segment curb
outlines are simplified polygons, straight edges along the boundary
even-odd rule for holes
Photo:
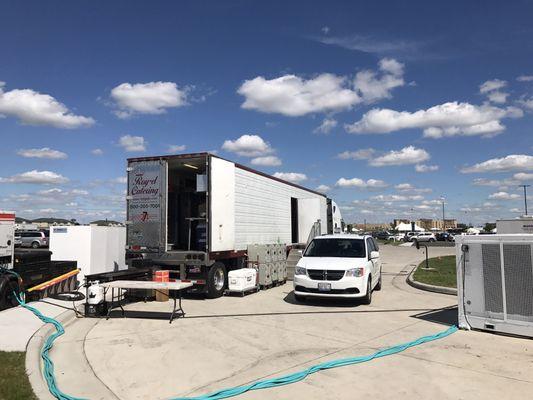
[[[413,277],[418,267],[417,265],[411,272],[407,277],[406,282],[411,286],[417,289],[431,292],[449,295],[457,296],[457,288],[451,288],[427,284],[415,281]]]
[[[51,394],[43,376],[42,371],[41,349],[46,339],[55,329],[51,324],[45,324],[34,333],[27,344],[26,349],[25,368],[33,391],[36,397],[41,400],[55,400],[55,397]],[[76,319],[76,314],[72,311],[65,311],[55,318],[64,326]]]

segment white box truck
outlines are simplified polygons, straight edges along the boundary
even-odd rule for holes
[[[320,220],[319,234],[332,233],[343,224],[337,205],[323,194],[246,167],[209,153],[195,153],[128,159],[127,228],[127,263],[132,266],[160,265],[179,272],[179,279],[193,281],[196,289],[204,292],[210,297],[218,297],[223,293],[227,280],[227,271],[245,266],[247,245],[252,244],[267,244],[280,243],[297,244],[306,243],[312,227]]]

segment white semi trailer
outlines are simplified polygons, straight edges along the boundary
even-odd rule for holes
[[[323,194],[249,168],[208,153],[197,153],[128,159],[127,228],[127,263],[132,266],[161,265],[178,272],[181,280],[189,280],[196,284],[195,288],[204,292],[210,297],[221,296],[227,283],[227,271],[245,266],[247,260],[246,247],[251,244],[266,244],[283,243],[289,245],[306,243],[312,227],[319,234],[331,233],[342,230],[342,220],[337,205]]]

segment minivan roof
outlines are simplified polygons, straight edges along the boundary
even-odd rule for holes
[[[364,239],[372,236],[367,235],[344,234],[326,234],[328,235],[323,235],[315,237],[314,239]]]

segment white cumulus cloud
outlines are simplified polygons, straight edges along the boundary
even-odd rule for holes
[[[415,164],[415,171],[420,173],[433,172],[438,170],[439,168],[439,166],[435,165],[417,164],[416,166]]]
[[[336,182],[336,186],[344,188],[350,188],[350,187],[362,189],[377,189],[384,188],[388,186],[385,182],[381,180],[371,179],[366,180],[358,178],[354,178],[348,179],[342,177]]]
[[[520,181],[533,181],[533,173],[517,173],[513,175],[513,177],[514,179]]]
[[[273,153],[274,149],[262,138],[258,135],[250,135],[246,134],[241,136],[235,140],[227,140],[222,144],[222,149],[226,151],[235,153],[241,156],[250,157],[257,157],[267,155]]]
[[[23,157],[28,158],[32,158],[55,159],[65,159],[69,156],[66,153],[46,147],[38,149],[22,149],[17,152],[17,154]]]
[[[91,154],[95,155],[96,156],[100,156],[104,154],[103,150],[99,148],[94,148],[96,149],[91,150]]]
[[[524,82],[528,82],[533,81],[533,75],[522,75],[517,77],[517,81]]]
[[[418,164],[425,161],[429,159],[430,157],[429,153],[423,149],[416,148],[413,146],[409,146],[397,151],[391,151],[381,156],[374,158],[369,161],[369,165],[376,167],[390,166],[401,165]]]
[[[345,110],[361,103],[370,103],[391,97],[391,91],[395,88],[404,85],[403,74],[403,65],[395,60],[384,58],[379,63],[379,71],[364,70],[357,73],[353,79],[347,76],[340,76],[329,73],[323,73],[311,78],[307,79],[292,74],[270,79],[261,76],[245,81],[236,91],[245,98],[242,108],[268,113],[276,113],[293,117],[301,116],[312,113],[316,113]]]
[[[279,179],[285,180],[294,183],[299,183],[304,181],[308,179],[306,175],[302,173],[290,172],[276,172],[273,176]]]
[[[127,152],[141,152],[146,150],[146,142],[143,136],[139,136],[125,135],[120,137],[119,141],[119,145]]]
[[[409,196],[403,195],[397,195],[391,194],[393,195],[380,195],[372,197],[373,200],[383,202],[390,202],[411,201],[418,201],[423,200],[423,196],[419,195],[413,195]]]
[[[331,130],[335,128],[338,124],[338,123],[335,119],[329,118],[325,118],[320,125],[316,128],[314,130],[315,133],[320,133],[327,134],[331,132]]]
[[[354,86],[359,92],[361,97],[365,103],[370,104],[382,99],[387,99],[392,97],[391,91],[395,88],[403,86],[405,83],[403,77],[403,73],[404,65],[393,59],[385,58],[379,61],[379,67],[381,74],[376,73],[375,71],[367,70],[358,72],[354,80]]]
[[[29,125],[43,125],[66,129],[72,129],[92,126],[95,122],[93,118],[83,116],[74,114],[63,104],[50,95],[40,93],[30,89],[15,89],[8,91],[4,90],[5,83],[0,81],[0,116],[11,116],[19,119],[21,123]]]
[[[375,154],[375,150],[372,148],[368,148],[366,149],[362,149],[354,151],[345,151],[337,155],[337,158],[345,160],[351,159],[356,160],[364,160],[369,159]]]
[[[507,192],[502,191],[491,194],[488,198],[490,199],[497,200],[512,200],[519,199],[520,197],[520,195],[516,194],[511,194]]]
[[[322,193],[326,193],[330,191],[332,187],[322,184],[318,186],[315,190]]]
[[[480,85],[480,93],[484,94],[492,91],[501,89],[507,86],[507,82],[502,80],[496,79],[492,80],[489,80]]]
[[[170,153],[178,153],[183,151],[186,149],[186,145],[169,145],[167,149],[167,152]]]
[[[282,162],[277,156],[263,156],[259,157],[256,157],[251,160],[251,164],[257,166],[279,166],[283,163]]]
[[[136,114],[160,114],[165,113],[167,108],[174,108],[183,106],[187,104],[188,88],[180,89],[175,82],[167,82],[157,81],[159,82],[137,83],[133,84],[129,83],[122,83],[111,90],[110,98],[115,102],[117,109],[115,113],[119,118],[126,118]]]
[[[17,183],[40,184],[60,184],[68,182],[68,178],[54,172],[50,171],[45,171],[32,170],[20,174],[14,175],[10,177],[0,177],[0,183]]]
[[[533,156],[527,155],[509,155],[505,157],[490,159],[480,163],[474,164],[473,166],[462,168],[461,173],[473,173],[496,172],[505,172],[519,170],[533,170]]]
[[[389,109],[373,109],[364,114],[360,120],[352,124],[345,125],[345,129],[350,133],[360,134],[371,133],[388,133],[405,129],[424,129],[424,137],[437,138],[460,135],[467,136],[479,135],[484,136],[493,136],[503,131],[505,127],[500,120],[504,118],[516,118],[524,116],[522,110],[515,107],[500,108],[485,104],[480,106],[473,105],[468,103],[449,102],[413,112],[403,111],[401,112]]]
[[[483,83],[480,87],[480,93],[485,94],[490,102],[501,104],[505,103],[509,94],[500,90],[507,86],[507,82],[499,79],[493,79],[495,80],[490,80]]]

